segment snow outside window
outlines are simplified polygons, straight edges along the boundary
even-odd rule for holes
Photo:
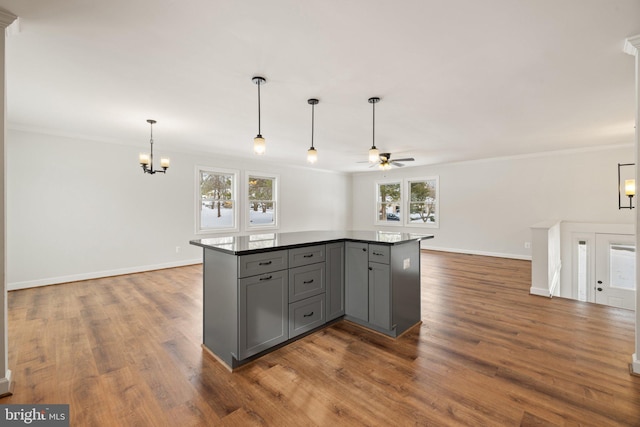
[[[278,177],[270,174],[248,173],[247,178],[247,219],[247,229],[276,228],[278,224],[277,215]]]
[[[438,177],[430,177],[426,178],[419,178],[407,180],[407,191],[409,196],[407,226],[422,226],[432,228],[437,228],[439,216],[438,213],[438,200],[439,192]]]
[[[198,193],[196,199],[197,204],[196,209],[197,216],[196,223],[196,233],[226,232],[238,230],[238,220],[236,199],[237,195],[237,182],[238,172],[236,171],[198,167],[197,170],[197,183]]]

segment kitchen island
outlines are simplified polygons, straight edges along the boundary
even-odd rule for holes
[[[194,240],[189,243],[203,248],[203,347],[228,368],[233,369],[264,353],[321,327],[334,320],[343,318],[395,338],[420,322],[420,241],[434,236],[395,232],[373,231],[313,231],[286,233],[267,233],[244,236],[228,236]]]

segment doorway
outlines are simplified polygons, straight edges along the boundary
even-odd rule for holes
[[[607,305],[626,309],[635,310],[636,291],[635,274],[636,270],[635,253],[635,235],[596,233],[595,244],[595,275],[594,298],[595,303]]]

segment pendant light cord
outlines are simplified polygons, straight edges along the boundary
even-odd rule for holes
[[[312,129],[311,142],[312,142],[311,146],[313,149],[314,145],[314,114],[315,104],[312,104]]]
[[[375,102],[372,103],[373,111],[373,129],[372,142],[372,146],[375,147]]]
[[[261,119],[260,100],[260,90],[261,82],[259,82],[257,83],[258,89],[258,118],[259,128],[258,135],[261,135]]]

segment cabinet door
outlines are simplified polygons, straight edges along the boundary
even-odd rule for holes
[[[364,321],[369,321],[369,312],[368,295],[369,291],[368,284],[368,243],[346,242],[345,246],[346,255],[345,270],[345,314]]]
[[[345,247],[345,243],[335,243],[326,245],[326,299],[327,321],[335,319],[345,314],[345,264],[344,259]]]
[[[372,262],[369,265],[368,283],[369,289],[369,323],[390,330],[391,328],[391,300],[390,277],[390,269],[389,265]]]
[[[288,270],[284,270],[238,280],[239,282],[239,349],[239,359],[241,360],[267,349],[288,339]]]

